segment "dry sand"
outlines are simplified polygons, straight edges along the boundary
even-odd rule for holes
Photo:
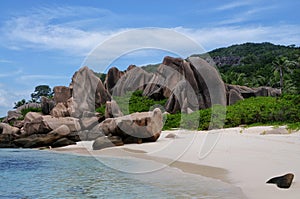
[[[133,144],[117,147],[109,148],[97,151],[92,151],[92,142],[80,142],[76,145],[59,148],[54,150],[60,152],[64,152],[85,155],[101,156],[130,157],[152,160],[163,164],[169,166],[178,168],[185,172],[196,174],[221,180],[232,184],[241,188],[244,193],[248,198],[259,199],[271,198],[273,199],[292,198],[299,198],[300,194],[300,132],[284,135],[260,135],[263,131],[272,129],[274,127],[258,127],[244,128],[236,127],[238,128],[221,129],[207,132],[201,131],[200,132],[183,130],[164,131],[156,143]],[[273,177],[285,174],[290,172],[294,173],[295,177],[292,186],[288,190],[276,188],[276,185],[264,183],[269,179]],[[160,169],[153,166],[153,168],[141,168],[140,172],[154,171]],[[177,134],[176,138],[164,138],[170,133]]]

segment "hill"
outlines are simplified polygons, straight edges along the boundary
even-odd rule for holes
[[[280,81],[280,67],[282,67],[282,74],[284,82],[283,91],[287,93],[300,93],[300,86],[298,80],[300,76],[300,69],[299,65],[300,61],[300,48],[293,45],[289,46],[277,45],[266,43],[247,43],[238,45],[234,45],[224,48],[219,48],[208,52],[209,55],[213,60],[225,83],[232,84],[243,85],[251,87],[265,86],[269,86],[277,88],[281,88]],[[208,59],[206,55],[191,55],[201,57]]]
[[[251,87],[268,86],[275,88],[281,88],[283,83],[283,92],[293,94],[300,94],[300,82],[298,81],[300,76],[300,47],[296,47],[295,45],[286,46],[282,45],[275,45],[271,43],[263,42],[265,43],[245,43],[216,49],[204,54],[192,55],[201,57],[210,62],[212,58],[216,67],[220,73],[224,82],[229,84],[242,85]],[[155,71],[159,64],[152,65],[144,66],[142,68],[151,72]],[[282,69],[280,73],[280,68]]]

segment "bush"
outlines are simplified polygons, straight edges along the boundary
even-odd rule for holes
[[[300,95],[296,95],[292,96],[288,95],[277,98],[271,97],[259,97],[246,99],[235,104],[227,107],[227,110],[225,127],[233,127],[237,126],[241,124],[248,124],[246,125],[257,123],[267,124],[271,123],[280,122],[291,123],[300,121]]]
[[[292,129],[296,129],[300,127],[300,95],[286,95],[277,98],[273,97],[262,97],[250,98],[240,101],[233,105],[227,107],[227,108],[217,105],[212,108],[197,111],[191,114],[178,114],[168,115],[163,130],[174,128],[205,130],[224,127],[235,127],[241,125],[273,125],[288,124],[288,127]],[[226,112],[226,118],[225,115],[225,110]]]
[[[101,116],[104,116],[105,114],[106,105],[101,105],[101,107],[98,107],[95,111],[99,113],[100,113]]]
[[[42,109],[40,108],[25,108],[27,109],[23,109],[22,108],[21,113],[23,117],[24,118],[27,113],[30,112],[42,112]]]
[[[138,91],[140,90],[133,92],[127,92],[124,96],[120,97],[118,96],[114,96],[114,100],[116,101],[120,108],[123,114],[126,115],[136,112],[146,112],[150,110],[152,110],[156,107],[164,107],[165,103],[166,103],[167,99],[159,100],[157,101],[142,95],[143,91]]]

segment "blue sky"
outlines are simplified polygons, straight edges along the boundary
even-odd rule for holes
[[[52,87],[56,85],[69,85],[73,73],[78,70],[91,50],[114,35],[119,33],[137,28],[151,27],[168,28],[183,34],[194,40],[207,51],[217,48],[247,42],[269,42],[286,45],[294,44],[299,47],[300,43],[299,1],[291,0],[280,1],[276,0],[263,1],[259,0],[229,0],[225,1],[215,0],[206,1],[198,0],[181,1],[177,0],[153,0],[149,1],[131,0],[124,1],[114,0],[107,1],[101,0],[20,0],[2,0],[0,6],[0,65],[1,69],[0,76],[0,116],[4,116],[8,110],[12,108],[14,102],[24,98],[28,100],[36,85],[46,84]],[[123,69],[130,64],[140,65],[160,62],[168,52],[151,51],[136,53],[118,60],[114,65]]]

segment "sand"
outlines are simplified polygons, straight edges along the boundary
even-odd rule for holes
[[[247,198],[260,199],[270,198],[274,199],[291,198],[298,198],[300,195],[300,131],[284,135],[259,135],[266,130],[269,130],[275,127],[266,126],[268,127],[234,128],[206,131],[192,131],[182,130],[164,131],[156,143],[132,144],[95,151],[92,150],[92,142],[80,142],[75,145],[59,148],[54,150],[59,152],[79,154],[84,155],[117,157],[128,158],[132,157],[150,160],[161,163],[164,165],[178,168],[185,172],[196,174],[220,180],[227,183],[240,187]],[[267,180],[273,177],[285,174],[290,172],[294,173],[295,177],[292,186],[288,189],[279,189],[275,184],[266,184]],[[150,167],[140,168],[139,173],[155,171],[163,168],[154,166]],[[176,138],[164,138],[170,133],[176,134]]]

